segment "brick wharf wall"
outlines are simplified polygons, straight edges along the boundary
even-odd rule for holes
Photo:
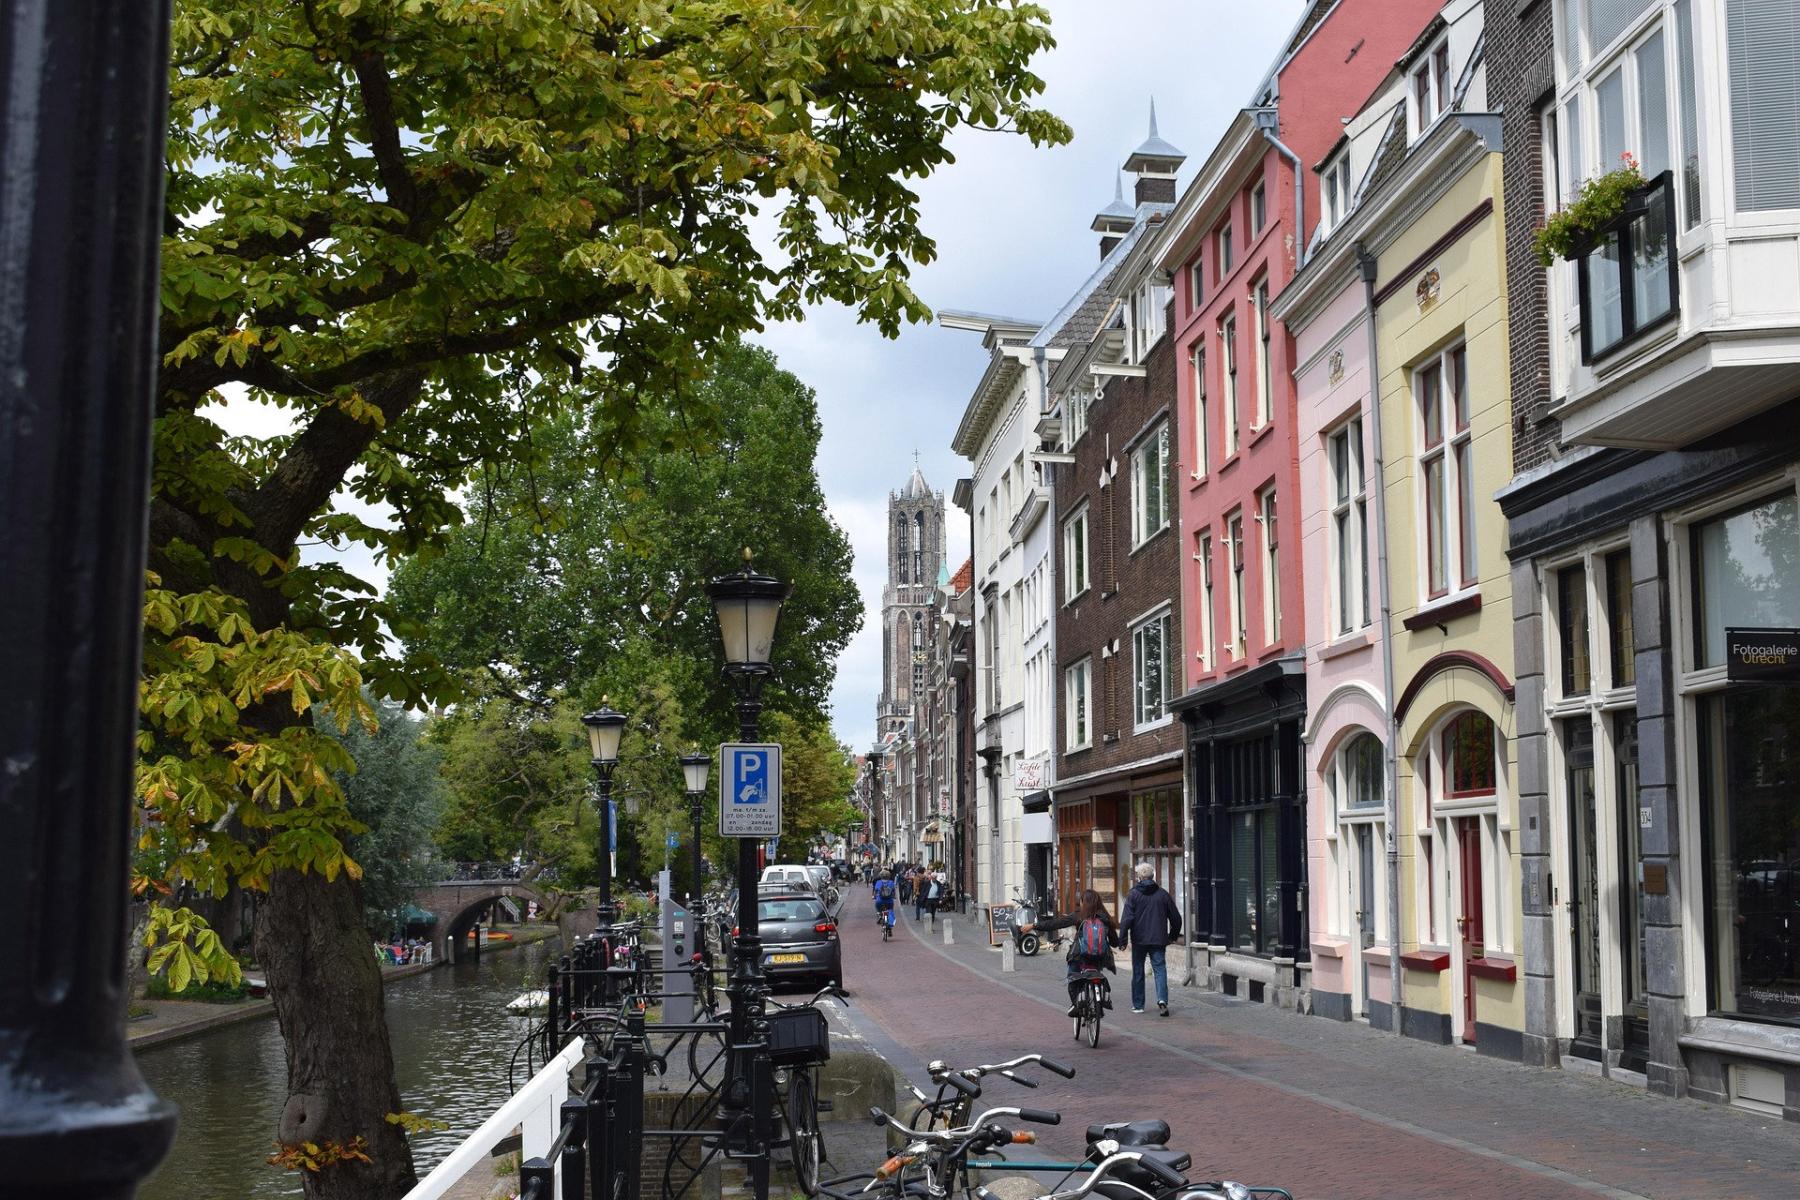
[[[1559,451],[1559,424],[1547,414],[1553,398],[1545,271],[1536,258],[1534,234],[1543,217],[1544,169],[1540,107],[1554,96],[1554,21],[1552,0],[1485,0],[1484,18],[1490,106],[1503,110],[1503,186],[1513,422],[1513,462],[1515,472],[1523,473],[1555,457]]]
[[[1182,443],[1175,421],[1176,380],[1172,339],[1165,335],[1148,354],[1146,377],[1110,379],[1105,397],[1090,408],[1087,431],[1074,447],[1075,465],[1056,467],[1057,648],[1058,780],[1089,774],[1182,748],[1181,723],[1173,722],[1141,735],[1133,733],[1131,622],[1164,601],[1176,611],[1171,634],[1180,642],[1179,598],[1182,538],[1178,528],[1180,469],[1174,449]],[[1170,421],[1171,458],[1167,485],[1170,525],[1132,553],[1130,449],[1160,420]],[[1093,662],[1092,748],[1067,753],[1065,669],[1091,654]],[[1083,503],[1088,504],[1090,588],[1073,603],[1065,603],[1067,583],[1063,521]],[[1180,694],[1182,651],[1177,644],[1170,652],[1170,697]],[[1116,472],[1105,489],[1098,486],[1104,468],[1116,463]],[[1118,653],[1103,658],[1102,649],[1117,640]]]

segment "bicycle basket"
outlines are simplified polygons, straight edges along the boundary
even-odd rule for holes
[[[807,1006],[791,1009],[770,1009],[769,1016],[772,1061],[777,1065],[795,1066],[823,1063],[829,1060],[830,1054],[828,1023],[824,1013],[814,1007]]]

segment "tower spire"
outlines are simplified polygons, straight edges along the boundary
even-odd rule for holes
[[[1155,102],[1154,96],[1152,93],[1149,103],[1149,138],[1153,140],[1158,138],[1158,133]]]

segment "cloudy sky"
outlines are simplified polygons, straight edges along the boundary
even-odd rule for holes
[[[938,243],[939,259],[915,274],[915,286],[933,309],[970,309],[1042,320],[1095,268],[1099,246],[1088,222],[1112,197],[1114,171],[1147,132],[1148,107],[1154,94],[1161,136],[1190,155],[1189,171],[1198,166],[1271,63],[1278,46],[1298,18],[1302,0],[1229,3],[1225,0],[1048,0],[1058,47],[1037,64],[1049,87],[1043,103],[1073,126],[1074,142],[1053,150],[1035,150],[1023,138],[960,130],[951,142],[958,161],[921,185],[925,227]],[[872,743],[880,680],[879,605],[884,578],[887,494],[910,474],[915,449],[929,484],[947,493],[969,468],[948,446],[986,360],[975,335],[915,326],[891,342],[838,308],[816,310],[805,322],[773,328],[761,339],[789,369],[816,389],[825,427],[818,470],[831,512],[852,538],[866,614],[864,627],[839,661],[832,714],[838,738],[861,750]],[[949,508],[951,570],[968,552],[967,516]]]

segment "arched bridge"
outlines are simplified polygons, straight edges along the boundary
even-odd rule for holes
[[[509,898],[520,901],[535,900],[542,909],[550,906],[550,897],[530,882],[506,878],[459,878],[432,884],[417,890],[413,902],[438,918],[432,928],[433,955],[440,962],[454,962],[470,928],[496,899]]]

